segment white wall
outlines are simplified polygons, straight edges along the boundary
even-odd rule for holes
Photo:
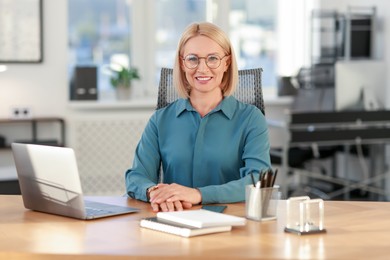
[[[301,67],[310,65],[310,56],[308,55],[310,50],[310,41],[309,37],[310,29],[310,16],[313,9],[319,8],[319,0],[278,0],[278,8],[277,29],[278,33],[277,72],[279,75],[286,76],[295,76],[298,71]]]
[[[8,64],[8,70],[0,74],[0,118],[8,118],[11,107],[30,107],[34,116],[65,116],[68,99],[67,66],[67,0],[57,0],[55,1],[43,1],[43,37],[44,41],[43,62],[35,64]]]

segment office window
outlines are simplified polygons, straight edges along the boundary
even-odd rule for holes
[[[172,0],[166,1],[156,1],[155,7],[156,13],[155,25],[156,27],[156,52],[155,61],[157,67],[173,67],[174,57],[178,41],[183,31],[187,25],[195,21],[202,21],[206,20],[206,14],[207,8],[205,0],[196,1],[190,0],[185,1],[181,0]],[[180,11],[180,15],[176,14]]]
[[[71,79],[75,66],[97,66],[97,71],[99,98],[104,98],[107,93],[112,93],[108,74],[106,73],[107,67],[111,62],[128,63],[132,33],[130,27],[131,2],[125,0],[68,0],[68,7],[69,57],[68,70],[69,68],[69,79]]]
[[[276,45],[277,39],[276,35],[277,1],[271,0],[230,0],[229,24],[230,28],[229,34],[234,46],[238,60],[238,65],[240,69],[259,67],[263,67],[263,77],[262,81],[264,89],[276,87],[276,72],[275,67],[276,55]]]
[[[197,21],[207,21],[215,23],[227,31],[235,48],[240,69],[259,67],[264,68],[263,81],[264,89],[273,89],[276,85],[275,66],[276,40],[275,26],[277,1],[269,0],[135,0],[68,0],[69,6],[69,71],[70,76],[75,66],[90,65],[96,65],[98,69],[98,81],[99,99],[113,99],[114,95],[104,68],[114,60],[128,59],[130,64],[139,68],[142,79],[134,84],[138,89],[137,96],[156,96],[160,67],[172,67],[179,37],[184,29],[189,23]]]

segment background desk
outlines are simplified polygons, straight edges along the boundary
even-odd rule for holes
[[[329,201],[325,202],[325,225],[328,233],[303,236],[284,233],[285,215],[284,202],[278,208],[280,216],[277,221],[263,222],[248,221],[245,227],[236,227],[230,232],[188,238],[184,238],[139,227],[139,219],[154,215],[148,204],[122,197],[103,197],[96,200],[141,208],[141,212],[132,214],[90,221],[84,221],[25,210],[20,195],[1,195],[0,200],[0,259],[140,259],[284,259],[388,259],[390,238],[390,202],[347,202]],[[244,203],[228,204],[227,213],[239,216],[244,216]]]
[[[345,178],[326,176],[320,173],[310,172],[306,173],[306,176],[324,180],[341,185],[341,189],[328,194],[331,199],[339,195],[344,194],[344,199],[348,200],[350,191],[359,188],[374,193],[380,194],[382,200],[387,200],[389,195],[387,188],[384,184],[383,178],[386,182],[390,174],[386,169],[384,152],[385,144],[390,144],[390,111],[386,110],[378,111],[355,111],[333,112],[301,112],[297,113],[291,112],[287,115],[286,124],[280,126],[285,128],[288,132],[282,151],[282,169],[280,177],[284,194],[287,194],[287,173],[289,168],[288,161],[288,152],[291,147],[308,147],[335,146],[344,146],[345,152],[349,152],[351,146],[370,145],[371,160],[373,167],[368,170],[370,175],[354,183],[348,178],[349,170],[346,166],[344,169]],[[301,174],[305,174],[302,170]]]

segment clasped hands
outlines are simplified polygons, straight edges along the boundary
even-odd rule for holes
[[[157,188],[152,190],[149,195],[152,208],[154,212],[163,211],[178,211],[191,208],[194,205],[199,204],[202,200],[201,192],[197,189],[188,187],[173,183],[174,184],[167,184],[161,183],[157,185]]]

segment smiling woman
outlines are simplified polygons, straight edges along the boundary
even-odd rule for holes
[[[134,198],[150,202],[154,211],[171,211],[187,209],[198,204],[237,202],[245,199],[245,186],[251,182],[248,173],[254,171],[259,172],[270,167],[268,131],[264,115],[257,107],[238,101],[233,95],[238,79],[238,71],[233,47],[227,35],[217,25],[207,22],[191,23],[184,31],[179,41],[173,68],[173,83],[182,97],[168,105],[155,111],[149,120],[136,149],[132,167],[126,171],[125,181],[128,195]],[[159,182],[161,170],[164,184]]]

